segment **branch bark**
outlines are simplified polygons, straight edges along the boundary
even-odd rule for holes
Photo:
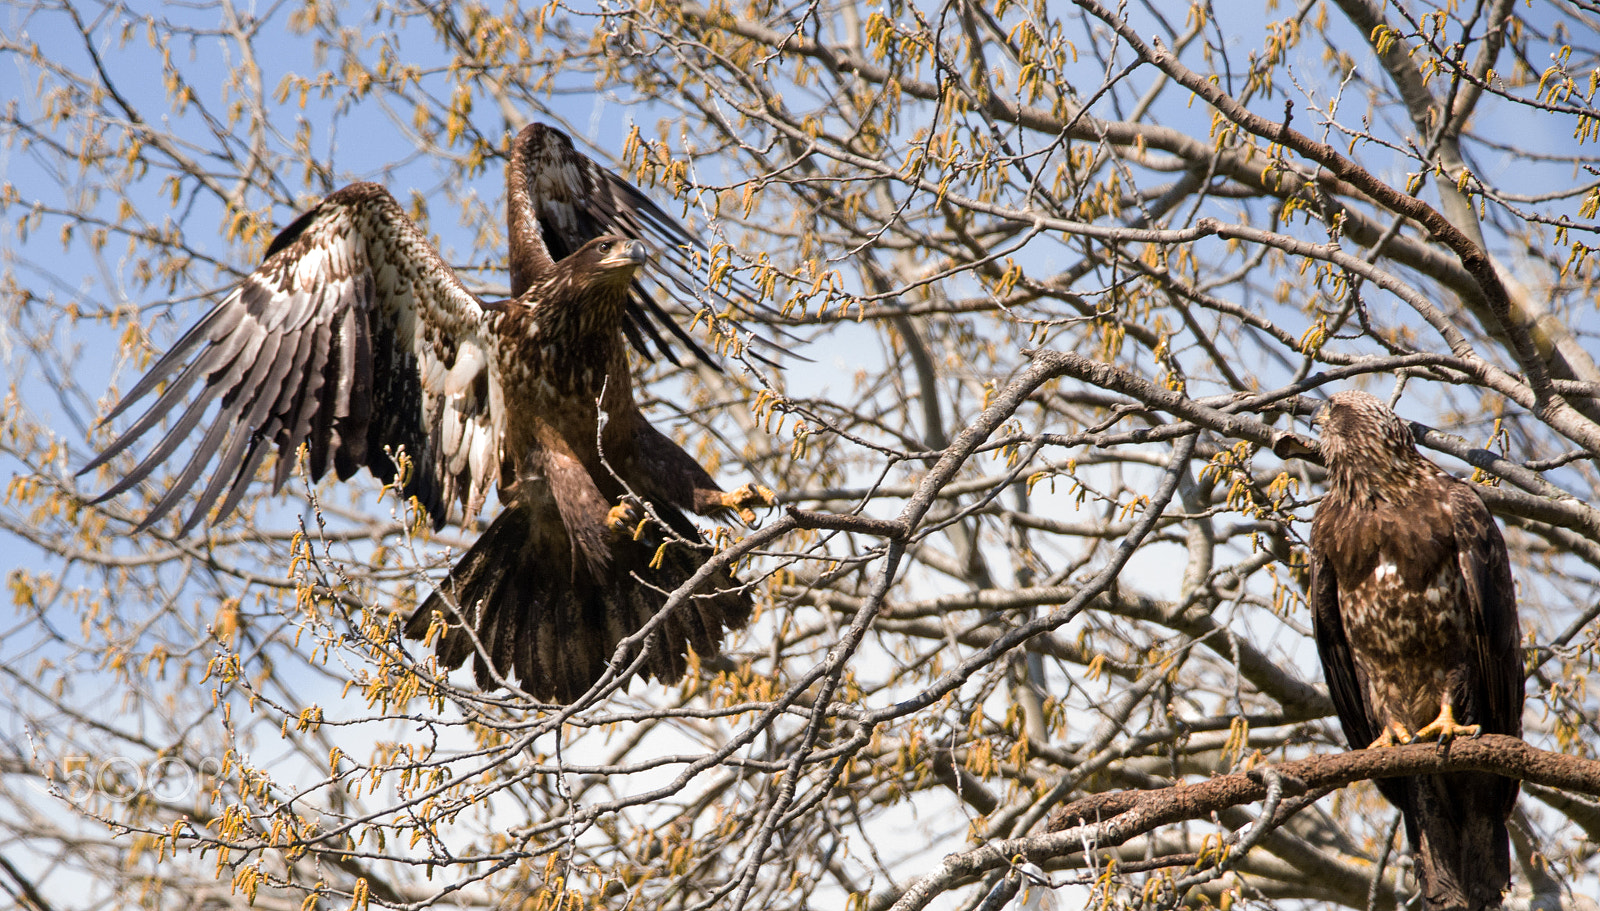
[[[913,911],[958,882],[1021,861],[1041,863],[1091,850],[1115,846],[1164,826],[1192,819],[1203,819],[1228,808],[1265,800],[1273,777],[1282,782],[1284,795],[1294,797],[1331,791],[1360,780],[1457,771],[1480,771],[1498,773],[1549,787],[1592,795],[1600,794],[1600,761],[1540,750],[1519,739],[1497,734],[1440,743],[1418,743],[1387,749],[1363,749],[1267,765],[1202,782],[1146,791],[1124,791],[1092,796],[1053,813],[1042,834],[994,842],[969,851],[948,855],[938,869],[914,883],[893,907],[893,911]],[[1293,812],[1305,803],[1285,800],[1281,812]]]

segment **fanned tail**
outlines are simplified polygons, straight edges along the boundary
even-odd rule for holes
[[[434,648],[440,667],[453,670],[472,657],[477,686],[490,691],[514,677],[524,691],[539,699],[567,703],[582,695],[604,674],[622,640],[636,633],[664,607],[668,596],[703,566],[705,552],[680,542],[670,542],[656,555],[665,538],[653,522],[639,540],[621,536],[612,543],[612,569],[599,579],[584,561],[574,561],[573,548],[559,521],[540,521],[533,508],[518,504],[504,510],[458,562],[443,583],[409,618],[404,631],[408,638],[424,639],[438,614],[446,625]],[[728,572],[717,572],[684,601],[647,642],[643,672],[671,685],[684,676],[689,648],[704,658],[717,655],[724,631],[742,627],[750,617],[751,599]],[[687,529],[698,540],[692,525],[675,511],[662,517]],[[629,664],[637,653],[620,656]]]
[[[1501,897],[1510,880],[1509,837],[1506,820],[1519,786],[1517,781],[1486,773],[1454,773],[1397,780],[1398,788],[1385,789],[1403,791],[1404,801],[1395,801],[1404,811],[1408,839],[1415,850],[1426,911],[1483,911],[1501,908]]]

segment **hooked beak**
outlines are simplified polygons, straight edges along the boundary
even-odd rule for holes
[[[1281,459],[1299,458],[1310,458],[1315,460],[1320,457],[1320,449],[1317,444],[1290,431],[1283,431],[1275,435],[1272,444],[1272,451]]]
[[[1285,459],[1296,458],[1320,461],[1321,453],[1319,443],[1296,434],[1291,430],[1276,433],[1272,443],[1272,451],[1279,457]],[[1328,405],[1324,404],[1317,408],[1310,420],[1311,426],[1320,428],[1326,421]]]
[[[641,241],[629,239],[613,245],[612,249],[600,263],[604,266],[610,268],[627,267],[638,268],[643,266],[648,260],[648,254],[645,246]]]

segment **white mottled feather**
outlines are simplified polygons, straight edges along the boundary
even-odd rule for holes
[[[222,514],[230,510],[270,449],[292,463],[301,444],[311,447],[316,475],[335,465],[342,476],[362,465],[385,477],[393,472],[384,448],[404,448],[415,464],[408,489],[418,494],[439,524],[453,501],[468,507],[500,474],[486,453],[497,452],[505,417],[488,413],[500,402],[466,394],[486,368],[491,344],[484,310],[387,192],[374,184],[354,184],[331,195],[279,234],[266,260],[160,359],[109,416],[113,417],[175,376],[142,417],[84,470],[101,465],[167,418],[178,415],[148,456],[103,496],[112,496],[146,478],[204,422],[195,451],[168,492],[145,519],[145,526],[169,512],[214,460],[204,492],[183,528],[193,527],[225,492]]]

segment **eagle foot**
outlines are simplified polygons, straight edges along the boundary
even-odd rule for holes
[[[1415,738],[1400,722],[1390,722],[1383,731],[1367,748],[1372,749],[1408,744]]]
[[[1445,701],[1438,717],[1415,733],[1415,739],[1422,740],[1436,739],[1442,742],[1461,736],[1476,737],[1481,733],[1481,726],[1476,724],[1470,725],[1460,725],[1456,720],[1451,706]]]
[[[635,503],[629,500],[624,500],[609,510],[604,521],[606,529],[617,539],[630,538],[636,540],[642,530],[646,516]]]
[[[719,499],[723,506],[736,512],[742,521],[748,524],[753,524],[757,518],[750,506],[772,507],[778,504],[774,492],[770,489],[758,484],[748,483],[731,492],[721,493]]]

